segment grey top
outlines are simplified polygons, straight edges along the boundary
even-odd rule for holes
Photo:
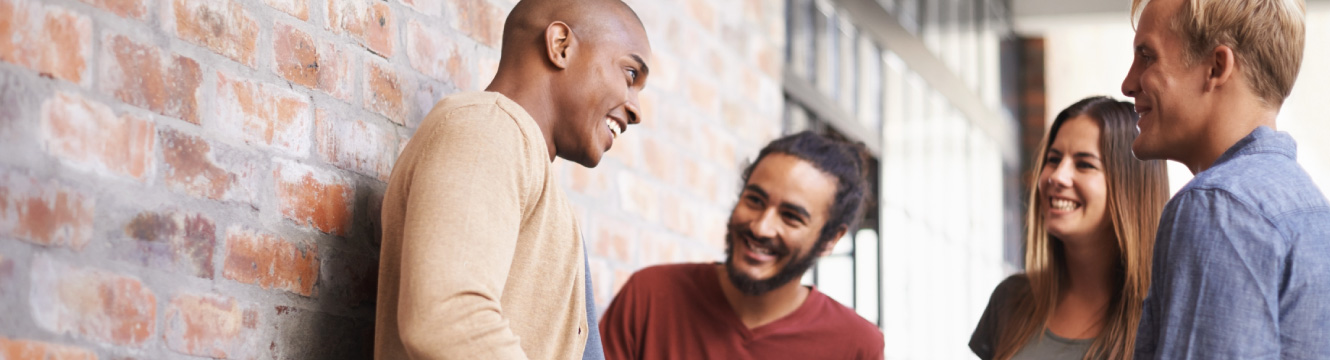
[[[586,250],[584,245],[584,260],[586,288],[586,308],[588,320],[589,332],[583,356],[583,360],[604,360],[603,344],[601,338],[596,317],[596,308],[595,304],[592,280]]]
[[[1261,126],[1227,150],[1208,170],[1201,172],[1170,200],[1163,211],[1154,251],[1152,280],[1140,323],[1135,358],[1139,360],[1166,359],[1330,359],[1330,267],[1330,203],[1296,161],[1296,144],[1288,134]]]
[[[1010,359],[1015,360],[1050,360],[1057,359],[1078,360],[1083,359],[1095,339],[1071,339],[1060,337],[1046,329],[1041,336],[1035,336]]]
[[[975,355],[984,360],[994,359],[999,336],[1006,331],[1012,321],[1011,317],[1018,302],[1029,298],[1031,290],[1028,278],[1023,274],[1016,274],[1007,278],[996,287],[985,310],[972,336],[969,345]],[[1065,359],[1080,360],[1089,351],[1094,339],[1069,339],[1058,336],[1047,329],[1031,338],[1011,359],[1015,360],[1042,360],[1046,359],[1059,360]]]

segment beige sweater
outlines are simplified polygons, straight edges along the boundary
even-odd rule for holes
[[[587,339],[583,257],[580,232],[566,196],[555,182],[546,144],[537,123],[518,104],[500,94],[475,92],[452,95],[438,102],[400,155],[390,178],[382,209],[383,231],[375,338],[375,359],[580,359]]]

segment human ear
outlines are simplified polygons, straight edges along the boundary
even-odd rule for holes
[[[846,233],[848,228],[844,225],[841,225],[838,229],[834,236],[826,243],[818,256],[823,257],[829,255]]]
[[[544,42],[547,53],[547,58],[553,66],[559,69],[567,69],[569,64],[569,55],[573,49],[575,44],[575,37],[567,24],[561,21],[554,21],[545,30]]]
[[[1236,57],[1232,49],[1225,45],[1220,45],[1215,47],[1205,60],[1209,66],[1209,73],[1207,74],[1205,90],[1211,91],[1227,83],[1236,72]]]

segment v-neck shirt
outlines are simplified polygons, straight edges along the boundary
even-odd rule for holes
[[[881,359],[883,351],[883,338],[880,330],[854,312],[811,287],[807,297],[794,312],[767,324],[750,329],[744,324],[726,298],[721,288],[716,265],[709,263],[692,263],[655,266],[639,271],[628,280],[602,317],[600,327],[607,359]]]

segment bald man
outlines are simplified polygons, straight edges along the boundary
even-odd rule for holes
[[[637,94],[645,85],[651,51],[641,22],[629,7],[618,0],[525,0],[518,3],[506,20],[499,70],[486,91],[455,94],[438,101],[401,154],[392,173],[384,200],[375,344],[375,359],[571,359],[604,357],[595,324],[583,243],[573,211],[550,166],[556,157],[594,168],[628,125],[639,123]]]

